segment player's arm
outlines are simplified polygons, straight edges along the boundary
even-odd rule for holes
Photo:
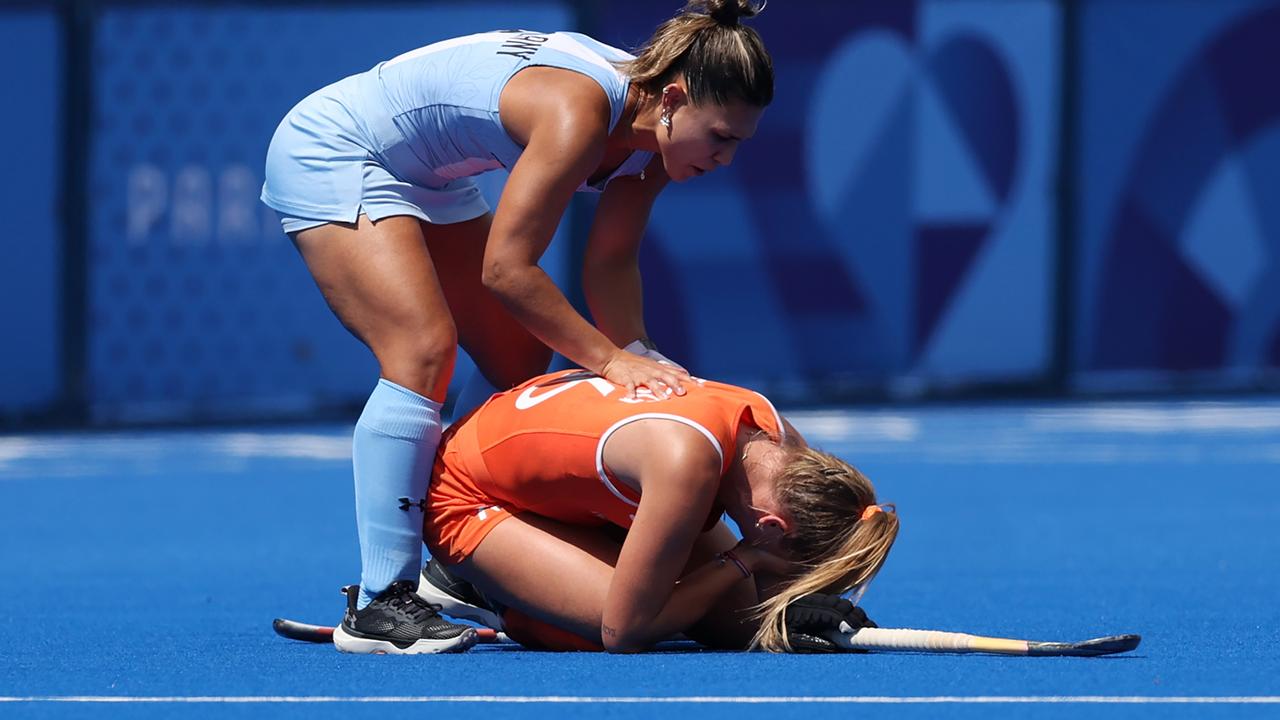
[[[619,476],[640,478],[643,496],[613,573],[602,613],[601,639],[606,649],[614,653],[640,650],[686,629],[701,619],[724,593],[745,578],[733,564],[711,562],[682,577],[694,543],[712,507],[720,483],[720,455],[698,430],[667,420],[645,420],[632,423],[617,431],[605,447],[605,464]]]
[[[544,343],[588,369],[599,372],[617,351],[617,346],[580,316],[537,263],[549,244],[575,190],[601,162],[607,137],[608,103],[602,92],[582,83],[557,79],[543,98],[531,93],[512,98],[503,97],[501,107],[502,120],[514,138],[525,143],[525,150],[511,172],[497,207],[486,248],[482,278],[484,285],[496,294],[516,319]]]
[[[610,182],[601,196],[585,249],[582,276],[583,290],[593,318],[601,331],[621,348],[648,335],[644,322],[642,281],[639,266],[639,249],[654,201],[669,181],[659,157],[655,156],[645,169],[644,177],[620,177]]]
[[[537,262],[549,244],[575,190],[599,166],[607,141],[609,103],[597,84],[576,73],[545,68],[531,68],[521,72],[503,92],[499,108],[505,128],[525,149],[510,175],[496,211],[485,252],[482,280],[519,322],[544,343],[576,363],[626,388],[630,396],[642,385],[662,396],[671,389],[682,395],[686,372],[623,351],[577,313]]]

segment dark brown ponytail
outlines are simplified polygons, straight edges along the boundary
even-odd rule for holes
[[[629,76],[633,83],[654,95],[678,75],[684,75],[691,103],[698,104],[709,101],[722,105],[735,100],[757,107],[765,107],[772,101],[774,80],[772,61],[757,32],[740,21],[758,14],[764,8],[746,0],[692,0],[678,15],[659,26],[649,40],[636,52],[636,59],[619,64],[620,70]]]

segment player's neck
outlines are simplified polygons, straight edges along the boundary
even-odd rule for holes
[[[782,460],[782,449],[759,429],[743,427],[738,434],[735,457],[722,481],[718,500],[733,520],[741,527],[746,523],[754,525],[760,512],[773,507],[773,494],[776,475]]]
[[[658,111],[657,104],[651,102],[648,94],[633,85],[629,88],[621,119],[611,139],[628,149],[658,153],[659,149],[656,132],[658,127]]]

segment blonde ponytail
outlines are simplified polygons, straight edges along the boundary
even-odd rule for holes
[[[794,528],[785,541],[784,550],[809,570],[787,584],[775,595],[760,605],[761,624],[752,645],[778,653],[790,648],[785,621],[785,611],[792,601],[812,592],[843,593],[851,590],[860,594],[882,566],[896,538],[900,524],[893,506],[881,506],[882,512],[866,513],[867,508],[877,503],[871,482],[855,468],[833,456],[810,448],[796,448],[777,481],[775,496],[782,509],[789,514]]]
[[[684,75],[691,103],[698,104],[708,100],[721,105],[736,100],[758,107],[766,107],[773,99],[773,70],[771,58],[755,30],[740,23],[741,19],[753,17],[764,8],[746,0],[691,0],[684,10],[658,27],[652,36],[636,53],[635,59],[617,63],[618,68],[636,85],[652,95],[658,95],[663,87],[678,75]]]

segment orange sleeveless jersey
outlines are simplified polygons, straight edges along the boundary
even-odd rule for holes
[[[429,494],[423,534],[434,557],[453,564],[471,554],[492,528],[513,514],[528,512],[576,525],[600,525],[608,523],[629,529],[639,502],[639,494],[615,478],[603,464],[603,448],[611,433],[633,421],[658,417],[685,424],[701,432],[721,456],[723,475],[735,458],[738,429],[744,423],[762,429],[777,441],[785,432],[780,416],[765,396],[736,386],[702,380],[684,384],[688,394],[660,400],[642,390],[639,398],[627,399],[625,389],[587,371],[570,370],[537,377],[509,391],[492,396],[484,405],[446,432],[438,451]],[[718,508],[709,524],[720,518]]]

